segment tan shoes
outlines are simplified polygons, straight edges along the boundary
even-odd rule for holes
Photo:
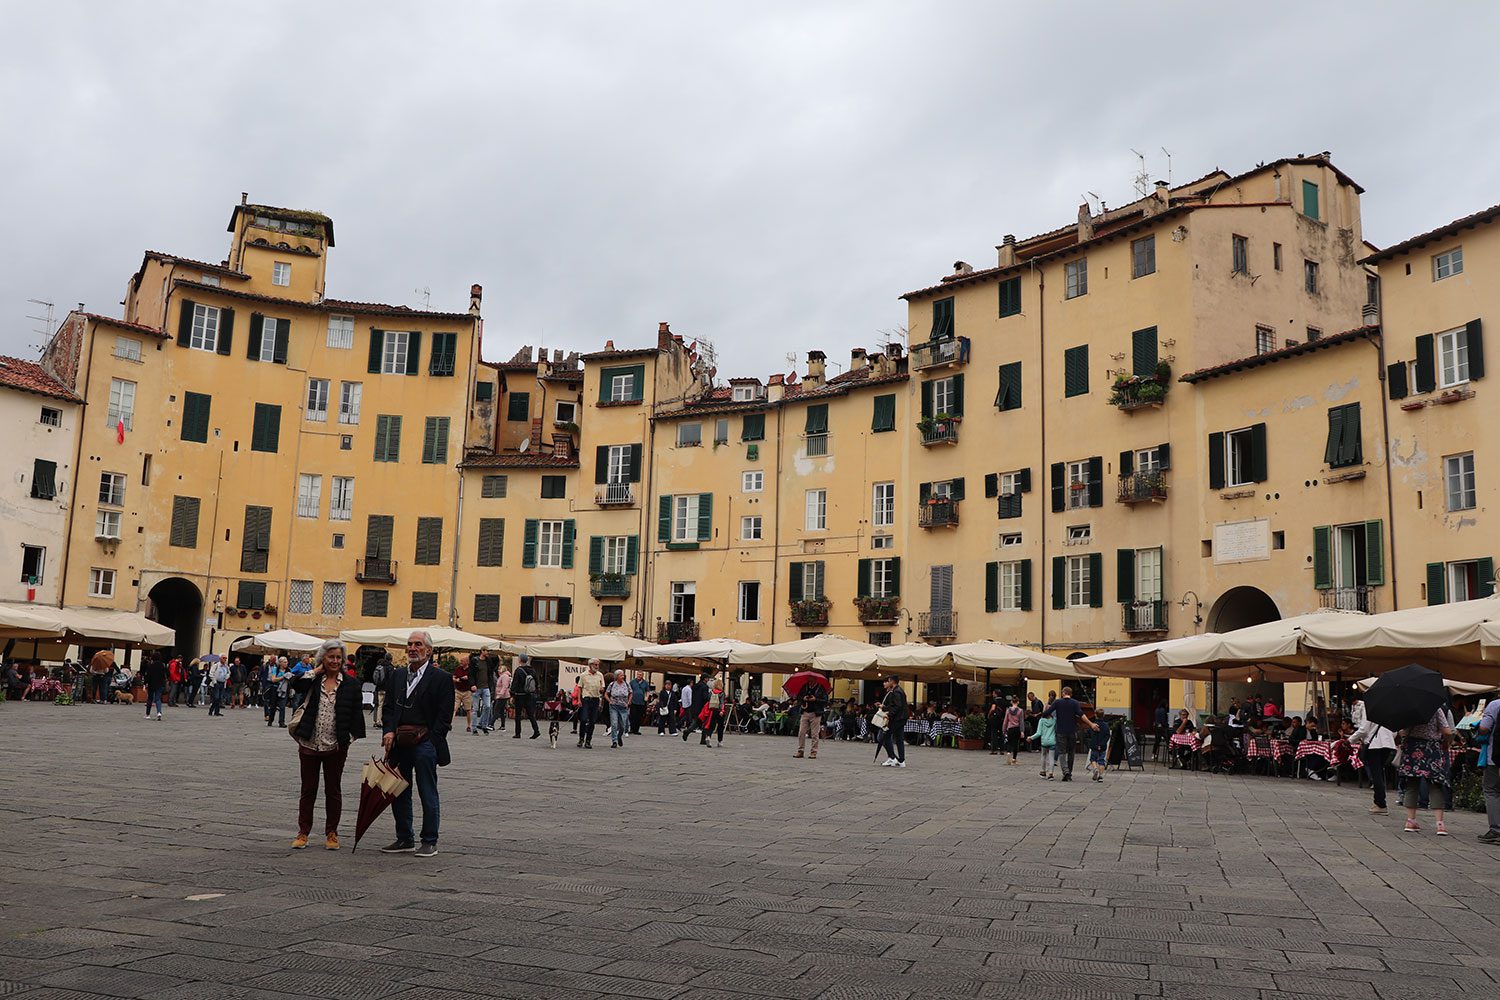
[[[329,832],[326,837],[325,845],[328,850],[336,850],[340,849],[340,842],[337,833]]]
[[[299,834],[294,839],[291,845],[292,849],[302,849],[306,847],[308,842],[308,836],[304,834]]]
[[[794,755],[794,759],[797,758],[803,758],[805,753],[801,750],[798,750]]]

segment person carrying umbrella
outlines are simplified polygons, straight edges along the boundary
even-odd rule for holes
[[[881,744],[887,753],[887,759],[881,766],[905,767],[905,751],[904,728],[909,715],[909,707],[905,693],[894,676],[886,676],[885,681],[886,693],[881,703],[880,710],[886,717],[886,726],[881,738]]]
[[[346,676],[343,669],[347,653],[345,645],[339,639],[328,639],[320,645],[315,658],[317,670],[304,676],[299,682],[307,694],[290,731],[299,748],[301,783],[298,810],[298,832],[292,843],[293,850],[305,848],[309,838],[321,772],[325,796],[325,847],[336,851],[340,846],[337,829],[342,809],[341,779],[349,744],[366,736],[360,685]]]
[[[1380,675],[1364,697],[1366,720],[1393,730],[1403,730],[1402,751],[1398,772],[1406,779],[1403,794],[1406,817],[1403,833],[1418,833],[1422,829],[1416,821],[1417,808],[1426,808],[1432,785],[1437,783],[1442,789],[1443,805],[1434,809],[1436,835],[1446,837],[1445,812],[1453,807],[1448,746],[1454,732],[1454,721],[1448,709],[1448,694],[1441,674],[1414,663]]]
[[[824,676],[811,671],[801,671],[788,678],[784,685],[784,690],[788,696],[799,701],[802,709],[798,727],[798,748],[793,758],[803,758],[807,740],[811,735],[811,750],[806,756],[811,759],[816,759],[820,739],[824,713],[827,708],[827,698],[832,686]]]

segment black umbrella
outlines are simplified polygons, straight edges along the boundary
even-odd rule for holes
[[[1412,663],[1380,675],[1364,696],[1366,715],[1369,720],[1388,729],[1400,730],[1429,722],[1437,710],[1449,701],[1441,674],[1418,664]]]

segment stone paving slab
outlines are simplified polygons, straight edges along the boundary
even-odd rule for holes
[[[602,1000],[605,996],[657,1000],[907,1000],[911,998],[1366,1000],[1487,990],[1500,981],[1497,853],[1475,842],[1482,817],[1456,814],[1450,838],[1402,836],[1399,817],[1369,817],[1365,792],[1318,783],[1157,770],[1061,785],[983,754],[912,749],[907,770],[871,767],[869,746],[826,743],[817,761],[791,759],[791,739],[733,736],[719,749],[644,734],[617,751],[454,734],[454,765],[444,770],[441,854],[430,860],[379,855],[393,828],[383,816],[358,854],[350,852],[358,770],[375,744],[356,745],[345,774],[345,850],[291,852],[297,769],[292,741],[245,709],[215,720],[185,709],[148,724],[128,706],[57,706],[0,704],[0,744],[11,764],[0,776],[0,819],[8,846],[0,861],[0,996],[42,1000],[293,1000],[310,996],[338,1000]]]

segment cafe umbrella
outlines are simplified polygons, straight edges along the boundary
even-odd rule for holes
[[[1401,730],[1428,722],[1449,699],[1442,674],[1415,663],[1380,674],[1364,696],[1366,716],[1371,721],[1390,730]]]

